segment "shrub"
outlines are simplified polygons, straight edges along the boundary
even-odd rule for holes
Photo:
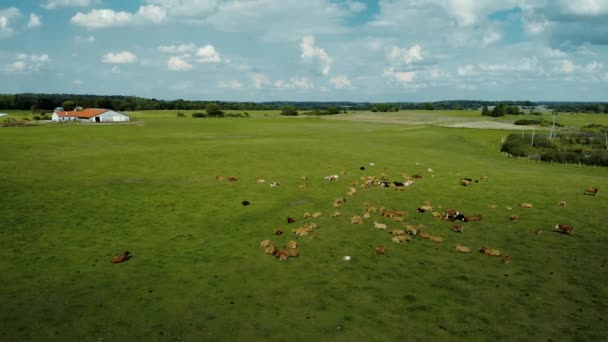
[[[296,109],[292,106],[289,106],[287,105],[282,107],[280,115],[283,116],[298,116],[298,113]]]
[[[514,156],[527,156],[532,154],[535,152],[533,147],[530,146],[530,142],[518,135],[513,134],[508,136],[504,143],[503,143],[500,151],[509,153]]]
[[[205,113],[201,112],[196,112],[192,114],[192,117],[195,118],[204,118],[209,116]]]
[[[181,112],[177,112],[177,117],[186,117],[186,116],[183,112],[179,111]]]
[[[516,125],[536,125],[541,123],[541,120],[523,119],[519,119],[521,120],[517,120],[513,123]]]

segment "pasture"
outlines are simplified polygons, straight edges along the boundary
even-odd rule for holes
[[[374,120],[345,115],[328,118],[286,118],[253,112],[249,119],[208,119],[176,118],[174,112],[132,113],[137,124],[113,125],[60,124],[26,128],[0,128],[0,273],[3,277],[0,289],[0,335],[4,341],[157,341],[255,340],[384,341],[475,340],[597,341],[608,339],[608,253],[608,235],[604,222],[608,206],[608,169],[550,164],[507,158],[499,152],[501,139],[510,131],[440,127],[415,116],[416,124],[403,124],[409,113],[382,114]],[[376,214],[361,224],[349,224],[350,217],[364,214],[364,204],[407,211],[404,223],[425,225],[421,230],[443,237],[443,244],[417,238],[401,244],[392,243],[390,233],[373,228],[376,220],[393,229],[402,229],[403,225]],[[269,239],[282,246],[295,239],[291,230],[311,221],[318,224],[314,238],[298,237],[300,256],[283,262],[265,253],[259,242]],[[450,232],[451,223],[415,211],[426,200],[438,210],[457,209],[467,214],[482,214],[482,221],[465,223],[463,233]],[[424,176],[402,191],[379,187],[359,188],[354,197],[345,194],[363,176],[379,176],[384,172],[391,181],[402,181],[402,173]],[[476,114],[435,112],[432,121],[479,120]],[[477,252],[480,246],[495,248],[511,257],[511,263]],[[571,223],[576,229],[573,236],[553,232],[554,225]],[[125,263],[111,264],[112,256],[128,249],[134,256]],[[333,200],[346,197],[340,217],[331,218]],[[453,250],[456,243],[471,247],[473,253],[463,255]],[[582,194],[588,185],[600,188],[596,197]],[[466,187],[460,185],[461,178],[479,179],[488,178]],[[320,218],[303,220],[304,212],[323,212]],[[218,175],[238,177],[238,182],[218,182]],[[331,183],[322,178],[346,172]],[[387,250],[382,256],[373,252],[380,244]],[[533,203],[533,208],[519,208],[521,202]],[[297,187],[307,175],[307,189]],[[286,232],[280,236],[272,234],[277,228]],[[279,187],[269,187],[271,181],[281,182]],[[296,222],[288,225],[286,217],[294,217]],[[520,221],[508,220],[515,213]],[[256,184],[258,177],[269,183]]]

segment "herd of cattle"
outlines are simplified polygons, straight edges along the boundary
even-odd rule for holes
[[[388,232],[393,243],[399,244],[418,239],[428,240],[437,243],[443,243],[445,238],[424,231],[424,224],[412,224],[406,223],[406,210],[390,209],[364,202],[361,215],[356,215],[349,218],[351,224],[361,225],[369,223],[375,230]],[[271,255],[282,261],[299,256],[297,239],[305,236],[311,239],[316,239],[319,225],[310,221],[324,216],[323,212],[319,211],[313,213],[307,212],[302,215],[305,224],[291,230],[294,240],[289,241],[285,246],[280,247],[268,238],[260,243],[266,254]],[[389,182],[389,176],[383,173],[379,176],[362,176],[359,181],[354,182],[347,188],[346,196],[355,196],[359,190],[372,187],[383,187],[401,190],[412,185],[423,176],[402,173],[403,181],[397,181]],[[462,233],[466,223],[481,221],[483,215],[466,215],[455,209],[437,210],[429,201],[425,201],[415,209],[419,213],[430,212],[432,216],[438,220],[452,222],[450,230],[457,233]],[[504,264],[509,263],[512,258],[497,249],[480,246],[479,252],[489,256],[500,257]],[[333,219],[343,216],[338,209],[347,203],[347,198],[340,197],[331,202],[332,212],[329,216]],[[572,236],[574,232],[574,226],[567,224],[556,224],[555,231]],[[380,222],[376,219],[372,220],[372,216],[378,216],[391,221],[395,224],[401,225],[403,229],[388,229],[388,225]],[[460,184],[466,186],[486,180],[485,176],[476,180],[465,178],[461,179]],[[470,253],[472,248],[458,244],[453,247],[456,252],[463,253]],[[340,175],[335,174],[324,177],[325,181],[332,182],[340,180]],[[599,192],[597,188],[590,187],[585,189],[585,194],[594,196]],[[299,177],[303,183],[298,185],[300,189],[308,187],[308,176]],[[237,177],[229,177],[217,176],[217,181],[237,181]],[[387,253],[385,247],[380,245],[375,248],[374,253],[379,254]],[[532,203],[523,202],[518,205],[522,208],[534,208]],[[292,224],[299,220],[293,217],[287,217],[287,223]],[[283,235],[284,231],[276,228],[274,235]],[[510,215],[509,220],[516,221],[520,218],[516,215]],[[564,201],[558,201],[558,206],[564,206],[568,204]],[[277,182],[272,182],[269,186],[274,187],[281,185]],[[267,182],[263,179],[258,179],[257,184],[263,184]],[[537,230],[536,234],[542,234],[542,230]],[[342,176],[347,175],[346,171],[342,172]],[[432,169],[426,170],[432,174]]]

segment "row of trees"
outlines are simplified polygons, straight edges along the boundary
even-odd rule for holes
[[[489,110],[488,106],[483,105],[481,115],[485,116],[498,117],[508,115],[515,115],[524,114],[518,106],[509,105],[504,103],[497,103],[491,111]]]

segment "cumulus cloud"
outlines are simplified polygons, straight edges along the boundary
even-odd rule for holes
[[[192,43],[191,43],[186,44],[173,45],[165,46],[159,46],[158,50],[165,53],[174,54],[186,54],[193,53],[196,49],[196,45]]]
[[[458,67],[457,72],[458,75],[464,77],[474,76],[478,75],[478,71],[476,67],[472,65],[467,65]]]
[[[15,31],[11,26],[11,21],[17,20],[22,16],[20,10],[14,7],[10,7],[5,9],[0,9],[0,38],[4,37],[9,36]]]
[[[135,63],[137,59],[136,55],[129,51],[122,51],[124,52],[116,53],[107,53],[107,54],[103,56],[102,61],[103,63],[110,64],[130,64]]]
[[[41,5],[44,9],[51,10],[55,9],[58,7],[86,7],[100,2],[97,0],[48,0],[47,2]]]
[[[396,46],[391,47],[388,53],[388,58],[393,66],[405,65],[409,65],[413,63],[418,62],[423,60],[422,49],[420,45],[416,44],[408,48],[400,48]]]
[[[305,77],[292,76],[289,81],[279,80],[274,82],[274,87],[281,89],[296,89],[307,90],[312,89],[315,87],[309,79]]]
[[[163,7],[171,16],[191,18],[202,18],[214,12],[217,8],[220,2],[219,0],[146,0],[147,3]]]
[[[329,81],[333,86],[334,88],[338,89],[347,88],[352,86],[352,84],[350,80],[347,76],[341,75],[339,76],[333,77],[329,79]]]
[[[96,39],[93,35],[85,36],[87,37],[78,35],[74,38],[77,43],[93,43],[97,40]]]
[[[187,71],[192,70],[193,66],[179,56],[172,56],[168,61],[167,65],[169,71]]]
[[[229,80],[227,81],[222,81],[218,82],[218,88],[227,89],[238,89],[242,88],[242,83],[236,80]]]
[[[39,16],[31,12],[27,26],[29,28],[33,28],[38,27],[42,25],[41,16]]]
[[[5,71],[8,72],[18,73],[19,72],[38,72],[49,64],[51,60],[47,54],[42,54],[38,55],[34,54],[28,55],[30,54],[19,53],[16,57],[17,60],[12,63],[5,65]]]
[[[198,56],[198,62],[203,63],[217,63],[221,62],[221,58],[220,55],[215,48],[211,45],[205,45],[197,50],[196,53],[197,58]]]
[[[320,72],[324,75],[328,75],[331,68],[332,60],[328,54],[321,48],[315,45],[315,38],[312,34],[307,36],[303,37],[300,43],[301,55],[302,60],[319,64]]]
[[[256,73],[250,76],[254,87],[259,89],[268,85],[271,83],[269,78],[264,74],[260,73]]]
[[[166,14],[164,9],[160,7],[152,5],[147,6],[141,6],[136,13],[132,13],[121,11],[115,11],[111,9],[95,9],[87,13],[82,13],[80,12],[71,18],[70,22],[75,25],[91,29],[98,29],[114,27],[122,27],[141,24],[150,23],[158,24],[166,20]]]

